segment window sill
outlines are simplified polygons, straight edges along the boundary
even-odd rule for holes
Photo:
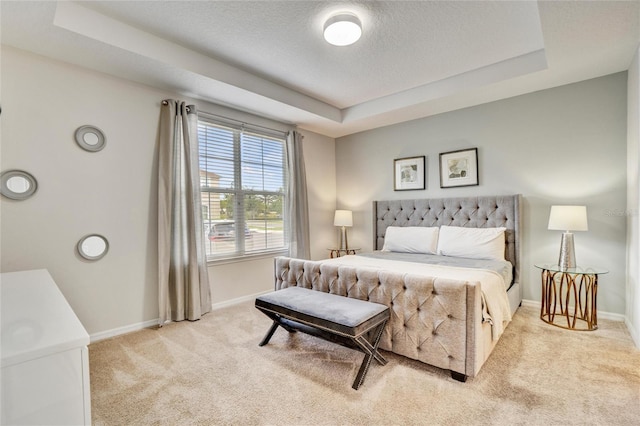
[[[288,256],[288,250],[274,250],[274,251],[255,253],[257,254],[234,255],[230,255],[227,257],[223,257],[209,258],[207,261],[207,265],[208,267],[220,265],[245,262],[263,259],[272,258],[279,256]]]

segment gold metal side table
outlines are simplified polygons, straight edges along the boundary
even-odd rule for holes
[[[330,253],[330,257],[333,258],[340,257],[344,255],[355,255],[357,251],[361,250],[359,249],[361,248],[351,248],[345,249],[333,248],[329,248]]]
[[[600,268],[586,267],[581,267],[562,269],[556,264],[536,264],[535,267],[542,270],[542,293],[540,318],[547,323],[559,327],[572,330],[592,331],[598,329],[597,318],[597,297],[598,275],[608,273],[608,271]]]

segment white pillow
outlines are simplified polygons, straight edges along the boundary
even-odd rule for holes
[[[386,228],[384,245],[382,251],[431,254],[436,254],[439,229],[438,227],[400,227],[390,226]]]
[[[449,226],[441,226],[439,234],[437,253],[441,255],[480,259],[505,260],[504,256],[505,250],[505,238],[504,233],[506,228],[502,227],[496,228],[472,228]]]

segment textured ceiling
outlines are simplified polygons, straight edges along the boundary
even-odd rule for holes
[[[333,137],[616,72],[627,69],[639,41],[640,2],[636,1],[617,2],[453,1],[370,1],[348,2],[314,1],[171,1],[18,2],[2,1],[0,8],[2,27],[2,43],[132,80],[281,120]],[[346,10],[357,13],[363,24],[363,37],[353,46],[337,47],[327,44],[321,37],[323,21],[334,12]]]
[[[323,22],[334,11],[343,8],[322,2],[193,2],[186,9],[184,3],[170,3],[160,8],[149,2],[98,2],[93,8],[167,39],[342,108],[411,88],[543,48],[542,36],[535,3],[502,3],[362,2],[348,6],[361,17],[364,29],[363,38],[353,46],[340,48],[330,45],[321,38]],[[172,25],[168,28],[164,25],[169,19]]]

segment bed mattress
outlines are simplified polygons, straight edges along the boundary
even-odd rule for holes
[[[357,254],[359,256],[376,259],[381,259],[428,264],[455,267],[477,269],[491,270],[502,276],[506,290],[508,290],[513,282],[513,265],[508,261],[476,259],[417,253],[403,253],[379,251]]]

